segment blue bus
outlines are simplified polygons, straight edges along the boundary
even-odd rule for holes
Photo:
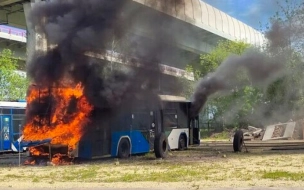
[[[51,139],[43,139],[27,146],[39,146],[39,150],[44,150],[43,153],[48,153],[46,159],[50,158],[59,153],[69,158],[92,159],[100,157],[113,157],[125,159],[132,155],[145,154],[149,152],[154,152],[157,158],[165,158],[169,150],[183,150],[190,146],[200,144],[200,136],[199,121],[198,117],[190,118],[190,113],[191,103],[185,99],[180,97],[164,95],[160,96],[162,106],[149,107],[141,106],[146,103],[132,104],[132,108],[129,107],[124,110],[121,110],[113,114],[106,115],[107,111],[103,112],[97,109],[93,111],[91,118],[91,122],[86,126],[86,130],[82,137],[74,149],[70,149],[65,145],[54,145],[50,144]],[[32,157],[37,157],[41,158],[42,155],[32,155]]]
[[[5,101],[0,101],[0,152],[18,152],[19,150],[18,142],[21,140],[21,134],[20,130],[24,123],[26,106],[26,102],[24,101],[17,101],[13,102]]]

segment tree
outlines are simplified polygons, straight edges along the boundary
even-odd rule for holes
[[[265,102],[268,102],[267,110],[264,109],[265,113],[271,122],[285,122],[290,119],[298,119],[298,117],[303,118],[304,96],[304,81],[303,77],[304,67],[303,63],[304,49],[304,26],[303,22],[304,16],[304,3],[298,3],[294,1],[290,1],[286,0],[285,2],[278,2],[280,9],[274,16],[270,18],[270,27],[266,28],[265,35],[270,41],[269,45],[266,47],[266,51],[271,54],[282,54],[286,59],[286,75],[270,85],[265,94]]]
[[[224,123],[228,124],[232,126],[240,126],[249,123],[248,119],[248,115],[252,114],[256,104],[262,101],[262,96],[261,89],[259,89],[250,85],[250,82],[247,76],[241,69],[238,73],[237,80],[242,81],[246,81],[247,85],[241,87],[236,84],[229,93],[223,94],[220,92],[216,93],[213,97],[211,97],[205,106],[205,114],[211,115],[211,122]],[[241,55],[250,45],[246,43],[242,42],[224,41],[220,41],[214,50],[207,54],[201,55],[199,64],[195,64],[189,65],[187,69],[195,73],[196,80],[203,78],[208,74],[215,71],[226,58],[232,54]]]
[[[1,52],[0,57],[0,100],[4,101],[7,100],[16,100],[25,99],[26,96],[26,92],[29,84],[27,79],[26,76],[22,76],[22,74],[18,73],[17,68],[17,60],[13,58],[13,54],[11,50],[7,49],[5,49]]]

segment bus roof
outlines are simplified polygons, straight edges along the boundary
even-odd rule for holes
[[[0,108],[26,108],[26,102],[12,102],[0,101]]]

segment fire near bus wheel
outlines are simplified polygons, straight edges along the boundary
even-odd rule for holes
[[[178,150],[185,150],[187,147],[186,143],[187,145],[186,141],[187,142],[185,134],[181,134],[179,138]]]
[[[165,158],[167,156],[168,152],[168,140],[165,134],[163,133],[158,134],[155,138],[154,145],[154,150],[156,158]]]
[[[125,138],[121,139],[121,140],[118,147],[118,152],[117,157],[120,158],[124,159],[129,157],[130,155],[130,143],[128,139],[126,138]]]
[[[234,136],[233,142],[233,146],[234,152],[240,152],[242,151],[244,138],[243,137],[243,132],[242,130],[238,130],[238,132],[237,130]]]

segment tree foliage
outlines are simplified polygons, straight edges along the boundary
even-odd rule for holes
[[[210,99],[205,107],[205,112],[212,116],[210,119],[212,120],[211,122],[225,123],[233,126],[240,125],[245,122],[247,115],[251,113],[255,104],[261,101],[262,94],[260,90],[249,85],[241,88],[236,85],[230,92],[225,94],[219,93],[216,94],[212,97]],[[250,45],[243,42],[224,41],[220,41],[215,49],[208,54],[201,55],[200,59],[200,63],[195,65],[190,65],[187,69],[194,72],[197,80],[206,76],[209,72],[214,72],[225,59],[232,54],[241,55]],[[237,78],[240,80],[249,80],[244,73],[240,72]]]
[[[266,48],[266,52],[274,54],[282,54],[287,60],[285,64],[286,68],[286,75],[268,87],[265,100],[268,103],[268,108],[267,112],[268,116],[278,120],[287,121],[285,120],[303,118],[304,96],[303,87],[304,89],[304,81],[303,77],[304,67],[303,61],[304,51],[304,26],[303,22],[304,16],[304,3],[298,3],[294,1],[290,1],[286,0],[285,2],[278,2],[280,9],[274,16],[270,18],[270,25],[265,32],[265,36],[269,38],[272,42]]]
[[[230,125],[236,127],[252,125],[259,126],[279,122],[285,122],[292,118],[293,120],[304,117],[304,80],[303,76],[304,68],[304,63],[303,59],[304,53],[304,26],[303,22],[304,16],[304,3],[300,4],[294,4],[294,2],[285,1],[286,7],[279,3],[280,9],[274,16],[270,18],[270,27],[266,28],[265,37],[269,40],[263,50],[268,56],[279,56],[284,57],[285,63],[285,74],[264,89],[260,89],[249,85],[244,86],[241,88],[236,86],[229,93],[223,94],[218,93],[211,97],[204,108],[213,116],[212,120]],[[214,71],[231,53],[241,55],[249,46],[248,44],[241,42],[221,41],[211,53],[207,54],[201,55],[199,64],[193,64],[186,69],[194,72],[196,79],[204,77],[209,73]],[[239,73],[238,80],[248,80],[243,73]]]
[[[13,58],[13,54],[11,50],[7,49],[5,49],[1,52],[0,57],[0,99],[1,101],[25,99],[26,93],[26,91],[28,87],[28,81],[26,77],[22,75],[17,72],[17,60]]]

